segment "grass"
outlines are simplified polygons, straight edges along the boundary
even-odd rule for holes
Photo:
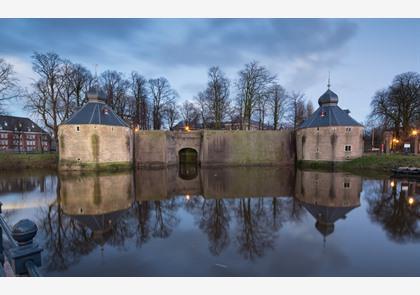
[[[0,153],[0,170],[15,170],[40,168],[45,169],[56,169],[58,162],[58,153]]]
[[[340,162],[335,163],[326,161],[300,161],[298,164],[299,167],[310,169],[323,170],[339,170],[353,172],[355,171],[365,173],[370,173],[377,171],[382,173],[387,172],[391,172],[391,169],[398,167],[405,166],[411,166],[420,167],[420,156],[396,154],[388,154],[384,155],[366,155],[359,158],[348,161]]]

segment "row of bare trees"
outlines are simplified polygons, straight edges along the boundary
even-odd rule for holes
[[[84,66],[64,58],[53,52],[42,53],[36,52],[32,56],[32,68],[37,77],[30,89],[24,92],[19,89],[13,66],[0,59],[0,102],[16,97],[26,97],[25,109],[36,115],[56,139],[59,125],[87,102],[86,93],[94,85],[100,87],[105,94],[107,104],[113,108],[115,112],[132,126],[142,129],[171,129],[182,119],[186,125],[200,125],[204,128],[221,129],[226,121],[239,123],[239,129],[250,129],[252,124],[257,124],[259,129],[266,129],[270,121],[270,129],[279,129],[287,126],[295,128],[314,111],[310,102],[306,103],[302,93],[288,93],[279,83],[276,76],[269,71],[266,67],[255,61],[248,63],[238,73],[237,80],[231,81],[218,66],[209,67],[207,84],[203,90],[190,100],[178,104],[179,96],[165,77],[147,79],[135,70],[129,76],[117,71],[107,70],[99,74],[93,74]]]

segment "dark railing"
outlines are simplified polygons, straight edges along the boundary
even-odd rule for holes
[[[41,266],[41,253],[43,249],[38,246],[33,240],[37,233],[38,229],[35,223],[28,219],[24,219],[15,224],[12,229],[9,226],[2,215],[2,204],[0,201],[0,276],[5,276],[4,265],[6,257],[15,275],[41,276],[37,268]],[[9,242],[10,246],[6,249],[4,248],[3,237],[3,231]]]

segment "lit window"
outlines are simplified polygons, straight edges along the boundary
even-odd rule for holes
[[[351,152],[351,145],[345,145],[345,151],[347,152]]]
[[[5,120],[4,125],[4,126],[8,126],[8,124]]]

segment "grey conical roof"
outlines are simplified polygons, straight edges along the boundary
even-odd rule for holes
[[[301,128],[311,128],[315,127],[336,126],[363,126],[351,117],[348,110],[343,110],[337,105],[338,101],[338,95],[329,89],[318,99],[320,107],[308,118],[298,127]]]
[[[127,123],[118,116],[105,102],[105,97],[104,93],[97,88],[93,87],[87,92],[88,103],[84,105],[81,109],[76,112],[66,121],[62,124],[73,124],[77,125],[86,124],[97,124],[104,125],[121,126],[128,127]]]

